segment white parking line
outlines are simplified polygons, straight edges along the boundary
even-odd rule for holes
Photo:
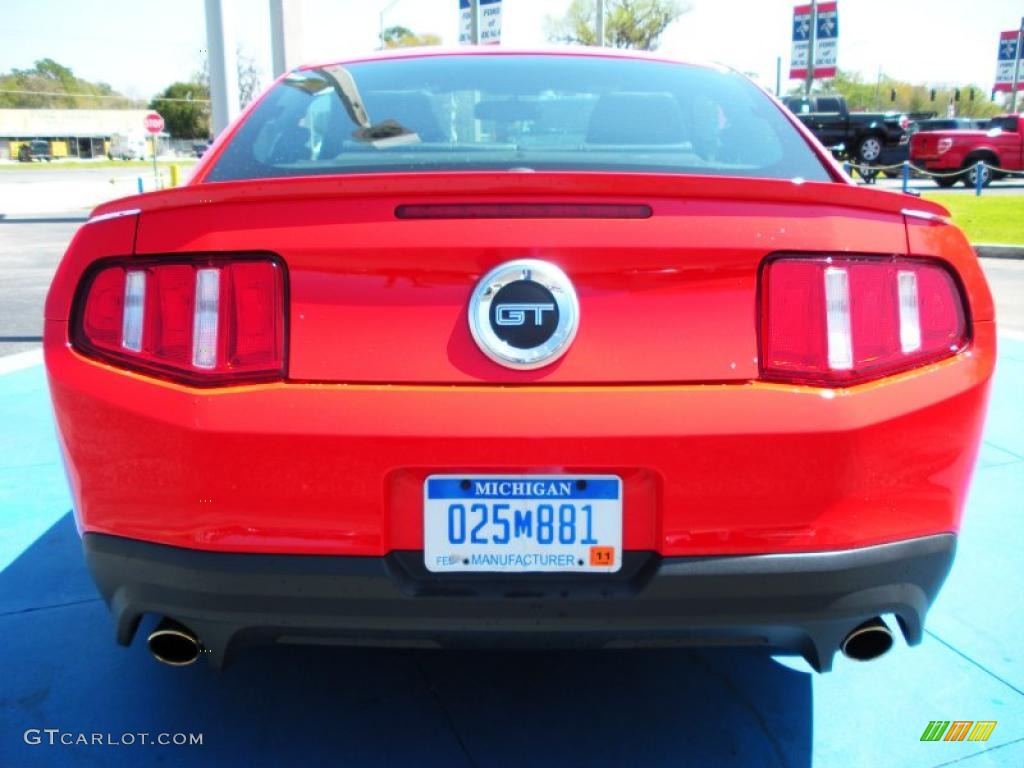
[[[43,360],[43,352],[41,348],[0,357],[0,375],[11,373],[42,364]]]
[[[996,333],[1000,337],[1017,341],[1024,341],[1024,332],[1013,330],[1001,330]]]

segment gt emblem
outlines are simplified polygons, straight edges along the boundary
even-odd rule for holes
[[[535,259],[519,259],[502,264],[483,276],[474,289],[468,306],[468,318],[471,334],[482,352],[493,361],[508,368],[527,370],[548,366],[566,353],[575,336],[579,320],[579,303],[572,283],[563,271],[551,263]]]
[[[543,312],[554,312],[556,306],[552,303],[518,303],[514,304],[500,304],[495,307],[496,324],[500,326],[522,326],[526,321],[527,313],[533,313],[533,325],[540,326],[544,325]]]

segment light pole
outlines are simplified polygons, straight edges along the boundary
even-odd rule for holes
[[[303,0],[270,0],[270,20],[272,63],[273,77],[277,77],[301,63],[300,45],[302,40],[301,21]]]
[[[234,7],[232,0],[205,0],[205,9],[209,70],[211,113],[211,128],[214,136],[218,136],[239,113],[239,100],[237,62],[231,17]]]
[[[384,24],[385,14],[401,0],[391,0],[391,2],[386,4],[379,12],[379,50],[384,49]]]
[[[1024,17],[1022,17],[1020,27],[1018,31],[1016,49],[1016,54],[1017,58],[1013,62],[1013,73],[1011,89],[1010,106],[1010,113],[1015,114],[1017,102],[1017,91],[1019,80],[1019,72],[1021,63],[1024,58],[1022,55],[1022,38],[1024,38]]]
[[[469,0],[470,12],[470,44],[475,46],[480,44],[480,15],[479,0]]]
[[[596,41],[598,47],[603,47],[605,43],[605,5],[604,0],[597,0],[596,23]]]
[[[806,72],[805,89],[805,93],[808,98],[810,97],[814,79],[815,48],[817,25],[817,0],[811,0],[811,10],[809,34],[808,47],[808,59]]]

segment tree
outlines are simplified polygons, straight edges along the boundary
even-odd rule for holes
[[[407,28],[402,26],[393,26],[384,30],[381,37],[383,46],[389,49],[405,47],[411,47],[437,45],[441,44],[441,39],[438,35],[429,33],[418,35]]]
[[[244,109],[262,90],[262,82],[261,71],[254,58],[246,54],[240,46],[236,51],[237,70],[240,107]]]
[[[834,79],[823,81],[815,81],[814,93],[837,93],[845,98],[850,109],[854,111],[889,111],[905,113],[922,113],[933,112],[945,118],[949,103],[954,104],[958,116],[984,118],[1000,114],[1004,111],[1000,105],[989,100],[987,91],[974,84],[932,86],[900,80],[884,75],[867,81],[860,73],[839,69]],[[803,84],[790,89],[790,95],[803,95]],[[960,90],[960,101],[955,98],[956,90]],[[970,96],[972,89],[974,93],[973,101]],[[932,101],[932,90],[936,95]],[[892,99],[893,90],[897,98]]]
[[[239,95],[239,106],[244,109],[262,90],[262,72],[254,58],[246,54],[244,49],[239,46],[236,50],[236,67]],[[193,82],[198,84],[209,94],[209,66],[208,59],[204,57],[199,71],[193,73]],[[208,95],[204,98],[209,99]]]
[[[71,69],[48,57],[35,62],[31,69],[14,69],[9,73],[0,75],[0,107],[7,108],[127,108],[141,106],[137,102],[113,90],[110,85],[101,82],[93,83],[76,77]]]
[[[612,47],[652,50],[658,46],[662,34],[669,25],[691,9],[678,0],[607,0],[605,7],[605,44]],[[596,0],[573,0],[565,17],[558,21],[548,19],[548,40],[574,44],[597,45],[596,22]]]
[[[198,82],[176,82],[169,86],[149,103],[149,108],[158,111],[164,118],[166,131],[174,138],[205,138],[209,136],[209,91],[207,86]]]
[[[76,84],[77,80],[70,69],[49,58],[46,58],[35,62],[35,71],[40,77],[51,81],[58,84],[65,90],[72,90]]]

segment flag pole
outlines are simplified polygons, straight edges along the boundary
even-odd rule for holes
[[[1016,58],[1013,62],[1013,71],[1010,102],[1010,113],[1016,114],[1017,94],[1019,79],[1019,72],[1021,64],[1024,59],[1022,56],[1022,38],[1024,38],[1024,17],[1022,17],[1020,27],[1018,31],[1016,47]]]
[[[480,45],[480,15],[479,0],[469,0],[470,6],[470,41],[472,45]]]
[[[808,58],[805,85],[805,95],[809,97],[812,89],[814,77],[814,67],[815,49],[817,25],[817,0],[811,0],[811,13],[808,46]]]

